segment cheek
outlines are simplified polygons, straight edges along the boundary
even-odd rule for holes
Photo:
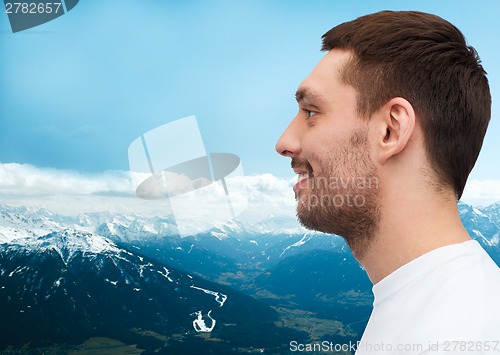
[[[310,134],[303,136],[302,147],[304,154],[307,159],[310,159],[328,156],[338,148],[338,143],[342,141],[342,138],[333,130],[325,125],[324,127],[317,126],[312,128]]]
[[[309,154],[304,154],[304,157],[311,166],[314,176],[318,177],[323,176],[327,176],[333,173],[332,168],[333,158],[336,154],[336,150],[333,146],[329,146],[326,144],[318,144],[318,142],[315,142],[315,147],[316,149],[309,151]]]
[[[336,144],[340,138],[336,136],[335,132],[328,129],[328,127],[321,127],[317,126],[310,128],[309,133],[303,136],[302,143],[302,149],[307,159],[307,156],[313,156],[318,155],[322,152],[327,152],[333,150]]]

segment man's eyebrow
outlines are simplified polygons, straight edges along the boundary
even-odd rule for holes
[[[302,87],[297,90],[297,91],[295,95],[295,98],[298,103],[303,102],[301,101],[306,101],[306,103],[311,104],[307,101],[313,100],[321,103],[322,102],[324,101],[320,94],[316,91],[307,87]]]

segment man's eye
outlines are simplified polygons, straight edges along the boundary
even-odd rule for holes
[[[317,112],[305,109],[303,111],[305,112],[306,116],[306,118],[310,118],[316,114]]]

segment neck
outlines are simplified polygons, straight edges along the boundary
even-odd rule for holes
[[[437,248],[470,240],[470,237],[460,221],[457,204],[452,193],[449,198],[445,198],[440,193],[430,197],[428,191],[424,193],[415,189],[411,192],[402,193],[396,190],[392,196],[388,196],[382,201],[379,225],[366,250],[360,254],[358,260],[366,270],[371,281],[375,284],[405,264]],[[356,249],[352,253],[357,257]]]

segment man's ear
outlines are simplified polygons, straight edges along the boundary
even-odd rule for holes
[[[382,108],[378,110],[376,124],[377,137],[376,138],[378,156],[377,158],[380,164],[384,164],[387,160],[401,152],[407,145],[415,127],[415,113],[411,104],[405,99],[400,97],[396,97],[387,102]]]

